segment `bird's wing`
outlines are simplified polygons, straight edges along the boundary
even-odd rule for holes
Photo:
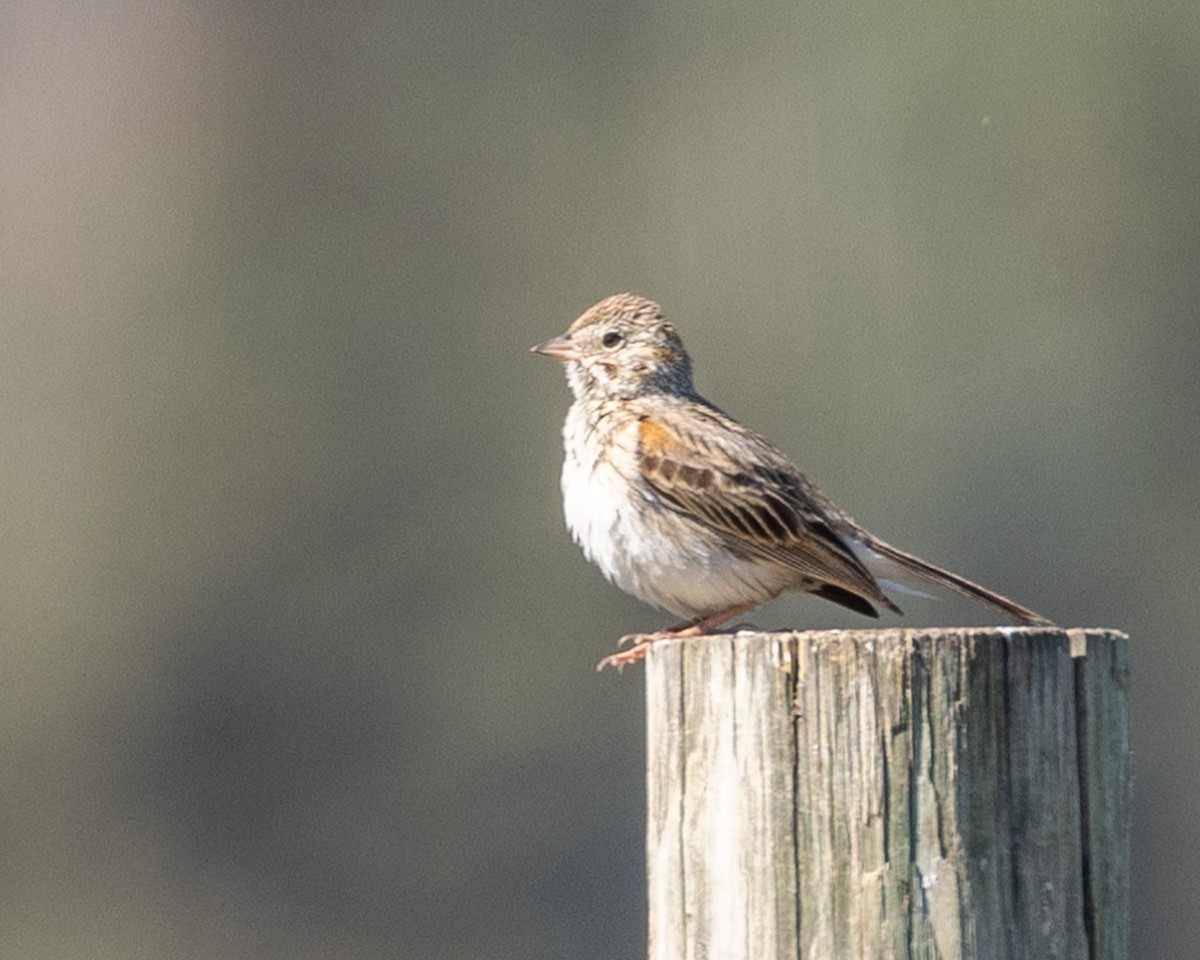
[[[723,534],[731,548],[791,567],[814,587],[825,584],[887,607],[896,609],[852,550],[832,528],[822,508],[824,498],[775,446],[714,408],[690,409],[686,417],[659,412],[641,416],[638,427],[638,459],[642,478],[665,503],[689,519]]]

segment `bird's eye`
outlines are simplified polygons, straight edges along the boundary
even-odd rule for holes
[[[604,335],[601,342],[604,347],[610,349],[615,347],[621,342],[623,338],[621,333],[612,329]]]

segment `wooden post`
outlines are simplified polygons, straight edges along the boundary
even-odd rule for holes
[[[647,657],[649,942],[651,960],[867,960],[873,958],[1127,960],[1129,926],[1128,637],[1115,631],[993,628],[742,634],[657,643]]]

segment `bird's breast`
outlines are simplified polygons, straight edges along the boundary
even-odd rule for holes
[[[638,422],[635,417],[587,416],[585,411],[573,407],[564,427],[564,459],[562,487],[565,520],[575,542],[608,579],[627,592],[683,617],[712,612],[745,602],[767,600],[782,590],[785,580],[778,566],[732,555],[720,535],[662,503],[642,478],[638,462]]]
[[[622,588],[634,592],[627,576],[628,553],[638,539],[637,519],[640,478],[638,474],[636,421],[612,422],[617,415],[600,411],[590,415],[578,407],[573,407],[564,427],[564,462],[561,480],[565,520],[573,538],[589,559]]]

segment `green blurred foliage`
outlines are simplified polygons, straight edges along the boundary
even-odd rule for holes
[[[571,546],[558,517],[558,431],[568,400],[559,370],[525,353],[603,295],[630,289],[658,298],[681,326],[709,397],[776,440],[841,504],[878,534],[1006,592],[1068,625],[1125,627],[1134,635],[1135,957],[1173,956],[1200,937],[1195,915],[1200,657],[1195,644],[1200,312],[1200,19],[1193,4],[875,4],[455,3],[13,2],[0,11],[0,246],[4,659],[0,700],[1,956],[60,957],[614,957],[644,952],[640,677],[591,670],[619,634],[667,621],[606,585]],[[763,627],[863,625],[818,600],[785,598],[763,611]],[[912,609],[912,623],[957,623],[979,614],[952,601]]]

